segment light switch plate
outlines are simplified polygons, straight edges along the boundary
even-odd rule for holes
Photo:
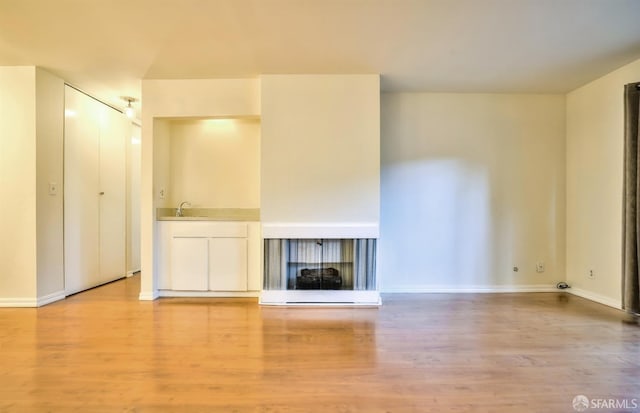
[[[49,185],[48,194],[52,196],[56,196],[58,192],[58,188],[57,183],[53,182],[50,182]]]

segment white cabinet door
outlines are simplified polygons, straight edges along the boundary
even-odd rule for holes
[[[209,290],[216,291],[247,291],[247,238],[211,238],[209,241]]]
[[[174,290],[199,291],[204,291],[208,290],[208,240],[205,238],[189,238],[173,237],[171,243],[171,288]]]

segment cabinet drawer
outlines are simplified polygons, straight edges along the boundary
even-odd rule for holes
[[[190,237],[213,238],[245,238],[248,236],[247,223],[225,222],[207,222],[200,221],[196,222],[183,222],[173,223],[172,234],[173,237]]]

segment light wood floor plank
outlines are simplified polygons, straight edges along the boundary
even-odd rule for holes
[[[446,412],[572,412],[571,399],[580,393],[592,398],[635,398],[640,405],[640,327],[623,323],[623,313],[564,293],[516,294],[386,294],[382,308],[291,308],[261,307],[252,299],[161,299],[154,302],[138,302],[139,277],[131,277],[38,309],[0,309],[0,412]]]

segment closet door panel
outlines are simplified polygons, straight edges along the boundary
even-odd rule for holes
[[[100,116],[100,160],[99,167],[100,209],[99,213],[100,227],[100,266],[101,282],[107,282],[126,276],[126,138],[130,136],[131,122],[121,113],[102,104]]]
[[[65,260],[65,291],[68,295],[126,276],[126,141],[130,134],[131,124],[124,115],[79,91],[67,86],[65,90],[64,196]]]
[[[64,219],[65,291],[67,295],[75,293],[94,286],[100,277],[99,260],[99,217],[97,213],[100,201],[98,192],[99,182],[98,171],[96,167],[99,163],[99,126],[97,121],[99,114],[99,103],[82,93],[68,87],[65,90],[64,173]]]

